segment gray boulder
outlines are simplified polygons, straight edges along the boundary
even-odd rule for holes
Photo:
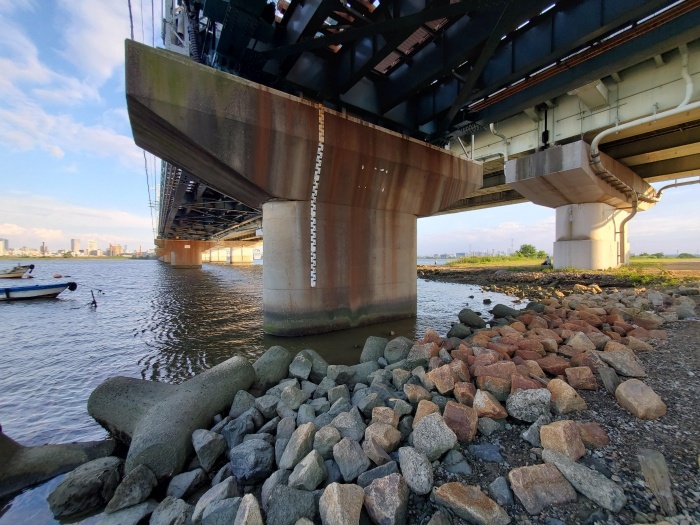
[[[492,312],[495,318],[515,317],[514,318],[519,316],[522,312],[516,309],[507,306],[502,304],[496,304],[493,309]]]
[[[507,480],[504,476],[500,476],[493,481],[489,486],[489,491],[494,500],[497,503],[502,506],[506,506],[514,504],[513,494]]]
[[[105,508],[105,513],[112,513],[121,509],[135,505],[145,501],[151,493],[153,489],[157,484],[157,480],[154,474],[145,465],[140,465],[126,475],[115,491],[114,495]]]
[[[384,356],[384,350],[388,343],[388,340],[381,337],[371,336],[367,338],[360,357],[360,363],[371,362],[375,362],[380,358]]]
[[[402,336],[400,336],[388,342],[384,350],[384,357],[390,365],[400,362],[406,358],[413,344],[411,340]]]
[[[331,405],[340,399],[350,400],[350,394],[347,385],[343,384],[329,389],[327,395],[328,401]]]
[[[486,327],[486,323],[482,317],[476,312],[468,308],[464,308],[458,313],[459,322],[469,327],[478,329]]]
[[[364,488],[371,484],[375,480],[395,473],[399,473],[399,469],[396,461],[390,461],[385,464],[367,471],[358,476],[357,483],[360,487]]]
[[[255,393],[260,393],[264,392],[272,386],[278,383],[283,379],[287,377],[289,366],[293,359],[291,353],[281,346],[272,346],[261,356],[256,361],[252,366],[255,373],[255,381],[252,387]]]
[[[287,485],[291,472],[288,470],[278,470],[268,477],[268,478],[263,484],[261,491],[261,503],[264,511],[267,511],[270,497],[274,488],[278,485]]]
[[[286,406],[296,411],[305,401],[309,399],[310,395],[309,393],[302,390],[298,387],[294,385],[291,385],[282,390],[281,397],[281,401]]]
[[[331,459],[333,456],[333,447],[343,438],[337,428],[331,425],[326,425],[319,430],[315,435],[313,444],[313,448],[325,459]]]
[[[197,468],[197,469],[179,474],[173,477],[170,482],[167,489],[166,494],[174,498],[184,499],[193,493],[209,481],[209,479],[205,471],[201,468]]]
[[[308,379],[317,384],[318,384],[326,377],[328,364],[326,360],[315,351],[311,349],[306,349],[300,352],[300,354],[305,356],[312,361],[312,368]]]
[[[329,365],[327,369],[327,374],[329,379],[333,381],[337,384],[346,384],[356,372],[346,365]]]
[[[239,390],[234,397],[229,414],[229,416],[233,419],[237,418],[251,408],[255,406],[256,397],[245,390]]]
[[[413,430],[413,442],[416,449],[427,456],[432,461],[438,459],[441,455],[454,447],[457,442],[457,436],[447,425],[439,413],[433,413],[423,417]]]
[[[358,442],[345,437],[333,447],[333,457],[341,472],[345,482],[350,482],[355,479],[369,468],[371,462]]]
[[[192,520],[195,525],[201,523],[204,512],[207,507],[214,502],[238,496],[238,487],[235,480],[232,478],[228,478],[219,484],[213,487],[203,494],[196,504],[192,517]]]
[[[292,470],[313,448],[313,443],[316,431],[314,423],[308,423],[298,427],[293,433],[279,461],[279,468],[285,470]]]
[[[403,447],[398,450],[399,464],[406,483],[411,490],[417,494],[426,495],[431,491],[433,483],[433,468],[429,458],[412,447]]]
[[[49,495],[47,499],[50,509],[56,518],[64,518],[83,513],[100,508],[112,498],[122,478],[123,466],[123,460],[110,456],[85,463],[66,475],[63,479]]]
[[[544,449],[542,453],[543,460],[547,463],[553,463],[571,485],[579,492],[595,503],[612,512],[619,512],[627,503],[626,497],[621,487],[600,473],[574,462],[567,456],[555,450]]]
[[[540,432],[541,427],[550,423],[551,421],[550,417],[546,415],[540,415],[537,419],[528,429],[521,433],[521,437],[526,441],[532,445],[536,447],[541,447]]]
[[[202,525],[229,525],[234,522],[241,501],[241,497],[233,497],[213,502],[206,507],[202,516]]]
[[[229,457],[233,474],[242,484],[251,484],[262,480],[268,477],[274,471],[275,457],[274,447],[266,441],[261,439],[254,440],[246,441],[230,450]]]
[[[278,404],[280,402],[280,398],[267,394],[256,399],[254,405],[257,410],[266,418],[270,419],[275,417]]]
[[[142,522],[147,516],[151,515],[158,505],[157,501],[151,499],[129,507],[123,508],[112,513],[104,514],[97,523],[99,525],[137,525]]]
[[[517,390],[509,395],[506,401],[506,408],[509,415],[519,420],[532,423],[541,415],[550,416],[550,407],[551,393],[545,388],[537,388],[539,389]]]
[[[245,436],[250,433],[254,432],[255,428],[255,424],[251,414],[247,412],[236,419],[226,424],[222,430],[221,434],[225,440],[229,449],[233,448],[243,442]]]
[[[192,523],[192,515],[194,510],[194,506],[187,504],[184,500],[167,496],[156,508],[153,512],[148,525],[188,525]]]
[[[289,366],[289,375],[301,381],[305,381],[309,378],[313,364],[311,359],[300,353],[295,356]]]
[[[198,429],[193,432],[192,439],[193,445],[201,466],[205,471],[210,472],[219,458],[226,449],[226,443],[224,438],[219,434],[203,429]]]
[[[447,333],[447,337],[453,337],[461,339],[468,338],[471,334],[471,329],[464,324],[460,323],[454,323],[450,329]]]
[[[313,450],[302,459],[295,467],[288,481],[288,486],[309,491],[315,490],[323,481],[326,477],[327,473],[323,457],[315,450]]]
[[[313,519],[316,512],[316,506],[314,494],[310,492],[281,485],[277,485],[273,490],[269,500],[266,525],[293,525],[301,518]]]
[[[296,420],[298,426],[308,423],[314,422],[316,417],[316,413],[313,407],[308,404],[304,404],[299,407]]]
[[[354,406],[350,411],[339,414],[331,421],[331,425],[337,429],[342,437],[351,439],[358,442],[363,439],[366,426],[358,409]]]

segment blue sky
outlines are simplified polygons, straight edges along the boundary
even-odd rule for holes
[[[130,251],[140,245],[144,250],[153,246],[153,221],[148,201],[156,196],[153,184],[154,157],[146,153],[151,188],[147,184],[143,152],[133,144],[125,103],[123,45],[130,32],[127,1],[85,0],[0,0],[0,139],[0,238],[9,238],[11,247],[38,247],[44,241],[51,250],[70,248],[70,238],[81,239],[81,248],[94,239],[102,249],[111,243],[127,245]],[[554,239],[554,211],[527,203],[423,219],[418,222],[418,253],[505,250],[527,243],[551,253]],[[628,225],[632,252],[700,252],[700,185],[666,192],[660,204],[634,218]],[[132,0],[136,40],[152,43],[151,1]],[[156,20],[160,15],[160,0],[155,0]]]

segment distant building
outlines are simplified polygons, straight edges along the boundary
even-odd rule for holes
[[[2,245],[2,249],[6,252],[10,251],[9,250],[9,240],[7,239],[0,239],[0,245]]]
[[[114,245],[110,244],[109,247],[108,252],[108,256],[118,256],[122,254],[122,248],[120,244]]]
[[[80,240],[78,239],[71,239],[71,247],[70,251],[73,252],[80,252]]]
[[[97,251],[97,244],[95,240],[88,240],[88,253],[89,255],[93,255],[92,251]]]

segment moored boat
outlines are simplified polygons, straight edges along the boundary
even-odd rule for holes
[[[0,301],[6,301],[45,298],[55,298],[66,289],[73,291],[77,288],[76,282],[66,282],[47,285],[38,285],[0,288]]]
[[[28,265],[17,265],[10,269],[0,270],[0,278],[20,278],[24,276],[26,272],[30,273],[34,268],[34,264]]]

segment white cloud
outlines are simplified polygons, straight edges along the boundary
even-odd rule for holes
[[[93,83],[100,85],[112,76],[117,68],[121,69],[124,62],[124,40],[130,35],[128,8],[127,2],[96,2],[92,0],[59,0],[58,5],[63,12],[62,26],[64,47],[59,51],[64,58],[72,63]],[[132,1],[135,30],[140,35],[141,19],[141,4]],[[149,39],[151,33],[150,2],[143,2],[148,6],[143,13],[144,27],[149,28]]]
[[[11,247],[17,248],[25,245],[31,247],[39,246],[43,242],[51,243],[50,250],[70,248],[70,238],[89,239],[97,240],[101,247],[110,244],[141,244],[146,247],[151,247],[153,235],[150,215],[138,215],[118,210],[74,205],[65,203],[51,197],[19,192],[11,192],[0,195],[0,238],[9,238]],[[52,227],[46,228],[49,223]]]

